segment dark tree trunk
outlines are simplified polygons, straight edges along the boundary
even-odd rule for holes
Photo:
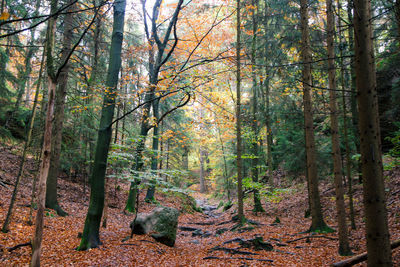
[[[104,187],[109,147],[112,136],[112,123],[114,112],[116,95],[117,93],[118,80],[121,64],[121,55],[123,36],[126,0],[119,0],[114,3],[114,18],[108,72],[106,82],[107,91],[104,95],[102,112],[101,116],[94,162],[91,178],[91,188],[90,201],[82,237],[78,250],[86,250],[97,247],[101,244],[99,234],[99,229],[103,211],[104,201]]]

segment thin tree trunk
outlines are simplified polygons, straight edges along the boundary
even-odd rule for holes
[[[225,152],[225,149],[221,134],[219,126],[218,128],[217,126],[219,138],[221,145],[222,153],[224,164],[224,170],[223,175],[225,184],[225,188],[227,192],[228,203],[229,202],[231,201],[230,196],[230,187],[228,175],[227,164]]]
[[[358,123],[357,98],[356,97],[357,93],[356,88],[355,61],[353,56],[350,60],[350,81],[352,94],[351,95],[351,102],[352,124],[352,129],[354,136],[354,141],[356,148],[356,153],[360,155],[360,137]],[[349,47],[349,51],[354,52],[354,33],[353,26],[348,28]],[[348,6],[347,13],[348,21],[353,21],[353,13],[354,5],[353,0],[348,0]],[[362,182],[361,164],[359,161],[356,163],[358,172],[359,180],[360,185]]]
[[[207,191],[205,179],[206,174],[205,173],[205,166],[204,168],[205,162],[205,151],[202,145],[200,148],[199,154],[200,164],[200,193],[204,193]]]
[[[121,64],[121,55],[123,36],[126,0],[119,0],[114,3],[114,18],[108,72],[106,82],[107,93],[104,94],[103,106],[98,135],[94,164],[91,179],[91,190],[89,206],[82,237],[78,250],[85,250],[97,247],[101,244],[99,234],[100,225],[104,204],[104,185],[109,147],[112,136],[112,123],[114,112],[118,81]]]
[[[18,88],[18,92],[16,101],[12,111],[5,124],[8,125],[10,119],[11,120],[12,119],[15,113],[19,109],[24,92],[25,94],[25,89],[27,84],[29,75],[30,75],[32,70],[31,61],[34,55],[36,48],[34,47],[35,41],[35,36],[36,28],[32,28],[31,31],[30,39],[28,47],[26,49],[26,54],[24,64],[25,67],[23,71],[21,71],[21,76],[19,77]],[[33,17],[37,16],[39,12],[40,4],[41,0],[37,0],[35,6],[35,10],[33,14]],[[32,20],[32,25],[36,23],[37,23],[38,19],[37,18]]]
[[[137,142],[135,149],[135,160],[133,168],[134,170],[133,179],[135,179],[131,182],[127,202],[124,210],[130,212],[135,212],[136,201],[136,197],[138,193],[138,186],[140,182],[137,177],[138,176],[138,172],[142,170],[143,166],[143,152],[145,148],[145,144],[148,133],[150,128],[148,125],[147,120],[149,115],[151,104],[151,98],[152,94],[149,90],[146,94],[144,101],[148,104],[144,105],[142,116],[141,127],[140,138]]]
[[[39,74],[35,96],[28,128],[28,132],[26,140],[24,146],[22,157],[18,173],[14,187],[13,193],[11,199],[7,215],[1,231],[5,233],[9,231],[9,223],[11,222],[13,209],[18,191],[20,180],[23,174],[26,160],[27,152],[31,142],[32,135],[34,123],[36,115],[36,109],[40,90],[40,86],[42,81],[42,74],[44,65],[45,55],[45,49],[42,55],[42,57]],[[32,202],[31,205],[32,207]]]
[[[390,243],[387,215],[382,160],[379,125],[378,104],[376,86],[376,75],[373,42],[371,12],[371,3],[367,0],[354,0],[354,17],[355,55],[356,83],[358,95],[360,142],[361,157],[364,197],[364,205],[366,221],[366,232],[368,259],[368,266],[392,266]]]
[[[350,208],[350,220],[352,229],[356,229],[353,198],[352,180],[351,165],[352,161],[350,155],[350,148],[348,134],[348,128],[347,107],[345,97],[345,77],[344,79],[345,69],[343,59],[343,52],[344,46],[342,43],[343,41],[341,29],[342,29],[341,22],[341,18],[339,17],[338,20],[339,35],[340,51],[341,78],[342,95],[343,121],[344,136],[346,161],[346,172],[348,184],[349,210]],[[338,13],[340,17],[341,8],[342,10],[340,0],[337,0]]]
[[[252,102],[251,106],[252,116],[252,120],[251,124],[254,137],[251,141],[251,146],[253,157],[251,161],[251,173],[252,179],[254,183],[258,183],[259,178],[258,175],[259,153],[259,148],[258,141],[259,130],[257,114],[258,110],[257,91],[257,76],[256,59],[257,37],[258,23],[257,25],[258,5],[258,0],[252,0],[252,5],[254,9],[252,13],[252,30],[253,32],[251,48],[251,60],[252,70],[251,68],[252,76]],[[264,210],[261,203],[259,190],[255,187],[253,193],[254,204],[253,211],[256,212],[263,212]]]
[[[318,178],[316,160],[316,152],[314,135],[313,116],[312,108],[311,87],[312,82],[311,71],[311,61],[309,33],[308,18],[308,0],[301,0],[300,4],[302,43],[302,49],[301,53],[303,65],[303,87],[304,121],[305,126],[306,156],[309,187],[310,193],[312,224],[309,231],[326,231],[328,227],[324,221],[321,206],[318,185]]]
[[[241,68],[240,64],[241,54],[240,56],[241,48],[241,15],[240,17],[241,9],[241,1],[237,0],[236,15],[237,15],[236,28],[236,33],[237,37],[236,44],[236,98],[236,137],[237,141],[236,145],[237,159],[236,157],[237,169],[237,180],[238,208],[238,212],[239,222],[242,223],[246,220],[245,219],[243,208],[243,200],[242,177],[243,173],[242,166],[242,148],[241,125]]]
[[[330,111],[331,127],[332,149],[333,165],[334,181],[336,197],[336,204],[339,235],[339,254],[343,256],[352,254],[349,244],[347,227],[343,185],[342,166],[341,156],[339,135],[338,114],[336,90],[337,89],[336,82],[336,73],[334,57],[335,57],[334,46],[334,33],[335,29],[333,13],[333,5],[332,0],[326,0],[327,16],[327,41],[328,63],[329,94],[330,98]]]

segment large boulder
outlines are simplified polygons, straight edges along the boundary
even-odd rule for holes
[[[130,226],[134,234],[151,234],[151,236],[159,242],[171,247],[173,247],[175,243],[178,223],[179,212],[177,209],[168,207],[160,207],[155,209],[150,213],[138,213],[136,220],[132,222]]]

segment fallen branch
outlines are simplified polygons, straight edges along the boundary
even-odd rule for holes
[[[224,221],[217,224],[218,226],[221,225],[225,224],[232,223],[232,220],[228,220],[230,221]]]
[[[330,237],[322,235],[309,235],[311,236],[307,236],[303,237],[288,241],[285,243],[289,243],[287,244],[292,243],[303,239],[316,238],[325,238],[331,240],[339,240],[336,238]]]
[[[213,259],[226,260],[234,259],[245,260],[253,260],[263,262],[268,262],[272,263],[273,261],[274,260],[266,259],[257,259],[253,258],[239,257],[224,257],[208,256],[209,257],[204,257],[203,260]]]
[[[7,248],[8,251],[10,252],[22,247],[28,246],[32,247],[32,243],[30,241],[28,242],[16,245],[12,247]]]
[[[216,223],[215,221],[210,221],[212,222],[203,222],[189,223],[191,224],[200,225],[204,225],[202,226],[207,225],[212,225]]]
[[[128,243],[123,243],[119,245],[132,246],[140,246],[138,244]]]
[[[227,253],[235,254],[246,255],[259,255],[256,253],[252,252],[242,251],[237,249],[231,248],[227,248],[219,246],[217,246],[210,249],[209,252],[216,251],[223,251]]]
[[[193,231],[200,230],[202,229],[190,227],[185,226],[181,226],[180,225],[179,230],[184,231]]]
[[[335,267],[347,267],[352,266],[356,264],[360,263],[366,260],[367,260],[367,252],[363,252],[365,253],[360,254],[342,261],[334,263],[330,266]],[[391,249],[394,249],[400,246],[400,239],[398,240],[397,240],[392,243],[391,244]]]

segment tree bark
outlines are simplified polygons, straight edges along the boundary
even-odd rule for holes
[[[86,250],[97,247],[101,244],[99,234],[100,225],[104,204],[104,187],[106,170],[109,147],[112,136],[112,122],[114,113],[118,82],[118,78],[121,65],[121,58],[126,2],[125,0],[117,0],[114,4],[114,18],[108,72],[106,82],[107,91],[104,95],[103,103],[94,162],[91,178],[91,188],[90,201],[82,238],[78,250]]]
[[[339,38],[340,48],[339,46],[340,52],[341,81],[342,93],[342,101],[343,121],[344,141],[345,145],[346,165],[346,172],[348,185],[349,208],[351,227],[352,229],[356,229],[354,209],[353,196],[353,187],[352,189],[353,180],[351,171],[351,167],[352,161],[350,155],[350,148],[348,131],[349,129],[348,125],[347,108],[347,104],[345,98],[345,93],[344,89],[346,88],[345,83],[345,68],[343,58],[344,43],[343,36],[341,30],[338,31]],[[342,30],[340,13],[342,9],[340,0],[337,0],[337,5],[339,17],[338,20],[338,28]]]
[[[158,125],[157,125],[153,127],[153,129],[152,150],[151,165],[152,175],[157,176],[158,162],[159,137],[159,129]],[[155,201],[155,178],[154,178],[150,181],[150,185],[148,189],[145,197],[146,201]],[[153,115],[158,122],[159,116],[159,100],[152,101]]]
[[[354,0],[354,16],[355,56],[356,84],[358,95],[357,99],[359,116],[360,146],[364,195],[364,205],[366,221],[366,228],[367,250],[369,256],[367,262],[369,266],[392,266],[390,243],[387,215],[382,160],[380,137],[378,107],[376,84],[376,75],[373,42],[371,12],[371,3],[367,0]]]
[[[318,185],[318,178],[316,162],[316,152],[314,135],[313,116],[312,108],[311,87],[312,82],[311,71],[311,58],[308,19],[308,0],[301,0],[300,3],[301,27],[302,41],[302,49],[301,54],[303,65],[303,94],[304,116],[305,131],[306,151],[306,156],[307,166],[306,170],[308,174],[309,192],[310,192],[309,196],[311,205],[312,224],[309,230],[312,231],[326,231],[328,227],[324,221],[321,206]]]
[[[200,193],[205,193],[207,190],[205,179],[206,174],[205,167],[205,160],[206,156],[205,154],[205,150],[203,146],[201,146],[200,149],[199,153],[200,165]]]
[[[258,142],[259,130],[257,114],[258,110],[257,91],[257,74],[256,59],[257,37],[257,33],[258,27],[257,20],[256,16],[258,15],[258,0],[252,0],[252,5],[254,9],[252,13],[252,32],[251,57],[252,94],[252,101],[251,105],[252,119],[251,125],[254,138],[251,139],[251,146],[253,157],[251,161],[251,173],[252,179],[254,183],[258,183],[259,177],[258,173],[259,155],[259,147]],[[253,193],[254,204],[253,211],[256,212],[263,212],[264,210],[261,203],[259,190],[255,187]]]
[[[237,168],[237,179],[238,211],[239,222],[242,223],[246,220],[245,219],[243,208],[243,200],[242,177],[243,173],[242,166],[242,148],[241,125],[241,68],[240,64],[241,54],[240,56],[241,48],[241,15],[240,17],[241,9],[241,1],[237,0],[236,15],[237,15],[236,28],[236,33],[237,37],[236,44],[236,102],[236,152],[237,156],[236,160]]]
[[[354,141],[356,148],[356,153],[360,155],[360,139],[358,127],[358,118],[357,103],[356,94],[357,96],[356,87],[355,62],[354,57],[351,57],[350,62],[350,81],[352,94],[351,95],[351,103],[352,125],[352,129],[354,136]],[[354,51],[354,32],[353,25],[350,25],[353,27],[349,27],[348,31],[349,49],[351,52]],[[348,0],[348,6],[347,13],[348,21],[353,21],[353,13],[354,5],[353,0]],[[361,164],[358,160],[356,163],[358,174],[359,182],[361,185],[362,181]]]
[[[56,17],[51,17],[48,22],[47,30],[46,51],[48,82],[48,100],[44,133],[42,151],[42,160],[39,171],[39,178],[38,203],[38,207],[35,224],[35,231],[32,244],[32,256],[30,264],[31,267],[36,267],[40,266],[40,257],[42,242],[44,218],[45,198],[46,183],[50,167],[51,151],[51,142],[53,123],[56,88],[56,81],[54,64],[53,59],[54,46],[56,29]],[[58,0],[51,0],[50,5],[51,5],[50,12],[52,14],[57,10]]]
[[[49,174],[46,185],[46,207],[55,210],[59,216],[64,216],[68,215],[60,206],[58,202],[57,189],[61,150],[65,103],[65,100],[68,83],[68,73],[71,65],[67,62],[60,72],[59,78],[57,80],[57,87],[55,103],[55,108],[52,137],[52,149]],[[61,62],[65,62],[71,51],[71,45],[73,34],[73,13],[67,13],[64,20],[63,46],[61,58]],[[74,0],[69,0],[70,7],[66,11],[71,12],[74,10]]]
[[[328,63],[329,94],[330,102],[330,113],[331,127],[332,149],[334,181],[336,197],[336,203],[339,238],[339,254],[343,256],[352,254],[349,244],[346,220],[346,215],[344,199],[342,168],[339,133],[337,99],[336,90],[337,89],[336,82],[336,73],[334,57],[335,57],[334,44],[334,33],[335,29],[334,25],[333,8],[332,0],[326,0],[327,16],[327,41]]]

